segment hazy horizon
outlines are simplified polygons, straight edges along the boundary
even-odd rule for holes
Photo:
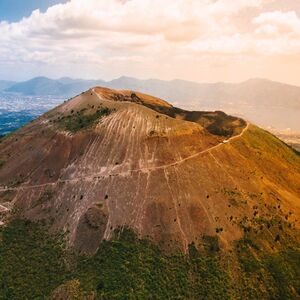
[[[12,80],[4,78],[0,78],[0,81],[5,81],[24,82],[29,81],[36,78],[46,78],[52,80],[59,80],[64,78],[68,78],[73,80],[96,81],[101,80],[107,82],[120,79],[123,78],[130,78],[143,81],[152,80],[159,80],[169,82],[176,81],[176,80],[189,82],[199,84],[215,84],[219,83],[232,84],[237,84],[253,80],[261,80],[280,83],[282,84],[295,86],[300,87],[300,83],[298,84],[293,84],[286,82],[282,81],[278,81],[267,78],[255,77],[250,77],[244,80],[238,81],[206,81],[188,80],[180,78],[164,79],[151,77],[147,78],[147,77],[144,78],[125,75],[121,75],[117,77],[109,78],[100,78],[94,77],[96,78],[87,77],[61,76],[54,76],[52,77],[44,75],[37,75],[37,76],[25,78],[20,80]]]

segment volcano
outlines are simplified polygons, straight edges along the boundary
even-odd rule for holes
[[[1,139],[0,148],[0,299],[46,299],[103,299],[296,299],[299,295],[299,272],[300,154],[271,134],[248,122],[220,111],[210,112],[187,111],[174,107],[163,100],[137,92],[96,87],[69,100],[13,133]]]
[[[179,249],[186,253],[189,244],[193,243],[200,248],[203,236],[219,235],[221,248],[230,249],[232,242],[241,238],[246,228],[252,224],[255,217],[269,216],[273,214],[288,215],[295,224],[300,212],[300,155],[269,133],[239,118],[229,116],[222,112],[192,112],[179,109],[160,99],[136,92],[96,87],[89,90],[59,106],[2,140],[0,149],[1,167],[0,171],[2,223],[13,214],[35,221],[49,222],[51,232],[63,231],[67,233],[69,244],[82,252],[95,254],[102,240],[110,239],[115,228],[130,227],[140,236],[149,238],[164,249]]]

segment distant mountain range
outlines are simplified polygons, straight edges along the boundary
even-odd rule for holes
[[[65,77],[58,79],[50,79],[46,77],[37,77],[27,81],[22,82],[0,81],[0,90],[8,92],[19,93],[25,95],[44,95],[67,96],[74,96],[82,91],[95,86],[102,86],[111,88],[128,89],[137,90],[146,93],[151,93],[157,96],[173,102],[178,102],[199,103],[209,105],[213,102],[215,104],[225,104],[237,102],[241,104],[262,105],[282,106],[294,108],[300,108],[300,87],[276,82],[264,79],[252,79],[239,83],[200,83],[176,79],[176,80],[167,81],[155,79],[142,80],[129,77],[123,76],[111,81],[75,79]]]
[[[90,88],[95,85],[101,85],[105,81],[97,80],[91,80],[73,79],[65,77],[56,80],[45,77],[37,77],[30,80],[22,82],[14,83],[16,82],[2,82],[0,81],[0,90],[7,92],[18,93],[28,96],[34,96],[38,95],[41,96],[45,95],[62,96],[68,97],[70,96],[74,96],[82,91]],[[2,86],[5,88],[1,88]]]
[[[187,81],[178,79],[169,81],[154,79],[142,80],[124,76],[111,81],[74,79],[66,77],[54,80],[44,77],[37,77],[27,81],[17,83],[4,81],[0,81],[0,90],[7,92],[18,93],[25,95],[45,95],[62,96],[66,98],[72,97],[94,86],[99,86],[117,89],[125,89],[134,90],[150,94],[168,101],[175,105],[179,105],[185,108],[195,110],[199,109],[216,110],[224,110],[229,113],[242,116],[265,127],[274,127],[278,129],[292,128],[294,130],[300,131],[300,125],[298,120],[300,108],[300,87],[290,85],[276,82],[264,79],[252,79],[239,83],[200,83]]]
[[[11,87],[17,83],[17,82],[12,81],[0,80],[0,91],[6,90],[7,89]]]
[[[176,80],[167,81],[155,79],[142,80],[124,76],[111,81],[74,79],[66,77],[58,79],[50,79],[46,77],[37,77],[27,81],[22,82],[0,81],[0,91],[19,93],[25,95],[39,95],[74,96],[82,91],[95,86],[102,86],[111,88],[128,89],[137,90],[146,93],[150,92],[155,95],[162,98],[173,101],[194,103],[201,101],[208,105],[212,102],[220,104],[231,102],[237,102],[245,104],[272,105],[280,106],[284,105],[289,107],[300,108],[300,87],[276,82],[264,79],[252,79],[239,83],[199,83],[176,79]]]

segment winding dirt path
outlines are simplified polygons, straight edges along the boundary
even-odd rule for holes
[[[247,121],[247,125],[243,129],[240,134],[237,135],[230,138],[224,142],[224,141],[214,146],[208,148],[192,155],[174,162],[168,164],[157,166],[126,170],[126,171],[118,173],[96,173],[85,176],[75,178],[67,179],[59,179],[55,182],[51,182],[42,184],[32,185],[25,185],[17,187],[1,187],[0,192],[11,191],[16,191],[36,188],[40,188],[48,186],[54,186],[60,183],[67,183],[71,182],[74,183],[82,181],[92,181],[109,177],[122,175],[125,176],[131,173],[136,172],[149,172],[157,170],[165,170],[172,167],[177,166],[186,162],[203,154],[208,153],[233,141],[240,138],[244,134],[246,130],[248,130],[250,124]],[[8,209],[0,204],[0,211],[7,210]]]

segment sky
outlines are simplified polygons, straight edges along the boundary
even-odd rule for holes
[[[0,20],[3,21],[15,22],[18,21],[24,17],[29,17],[31,14],[33,10],[40,9],[40,11],[44,12],[45,11],[50,7],[56,4],[63,3],[67,2],[68,1],[54,0],[41,0],[43,1],[35,0],[0,0]]]
[[[24,80],[36,76],[46,76],[54,78],[65,76],[76,78],[93,78],[109,80],[123,75],[141,78],[156,78],[168,80],[177,78],[201,82],[215,82],[219,81],[238,82],[253,78],[263,78],[300,85],[300,0],[294,0],[72,0],[68,1],[50,0],[0,0],[0,79],[15,80]]]

